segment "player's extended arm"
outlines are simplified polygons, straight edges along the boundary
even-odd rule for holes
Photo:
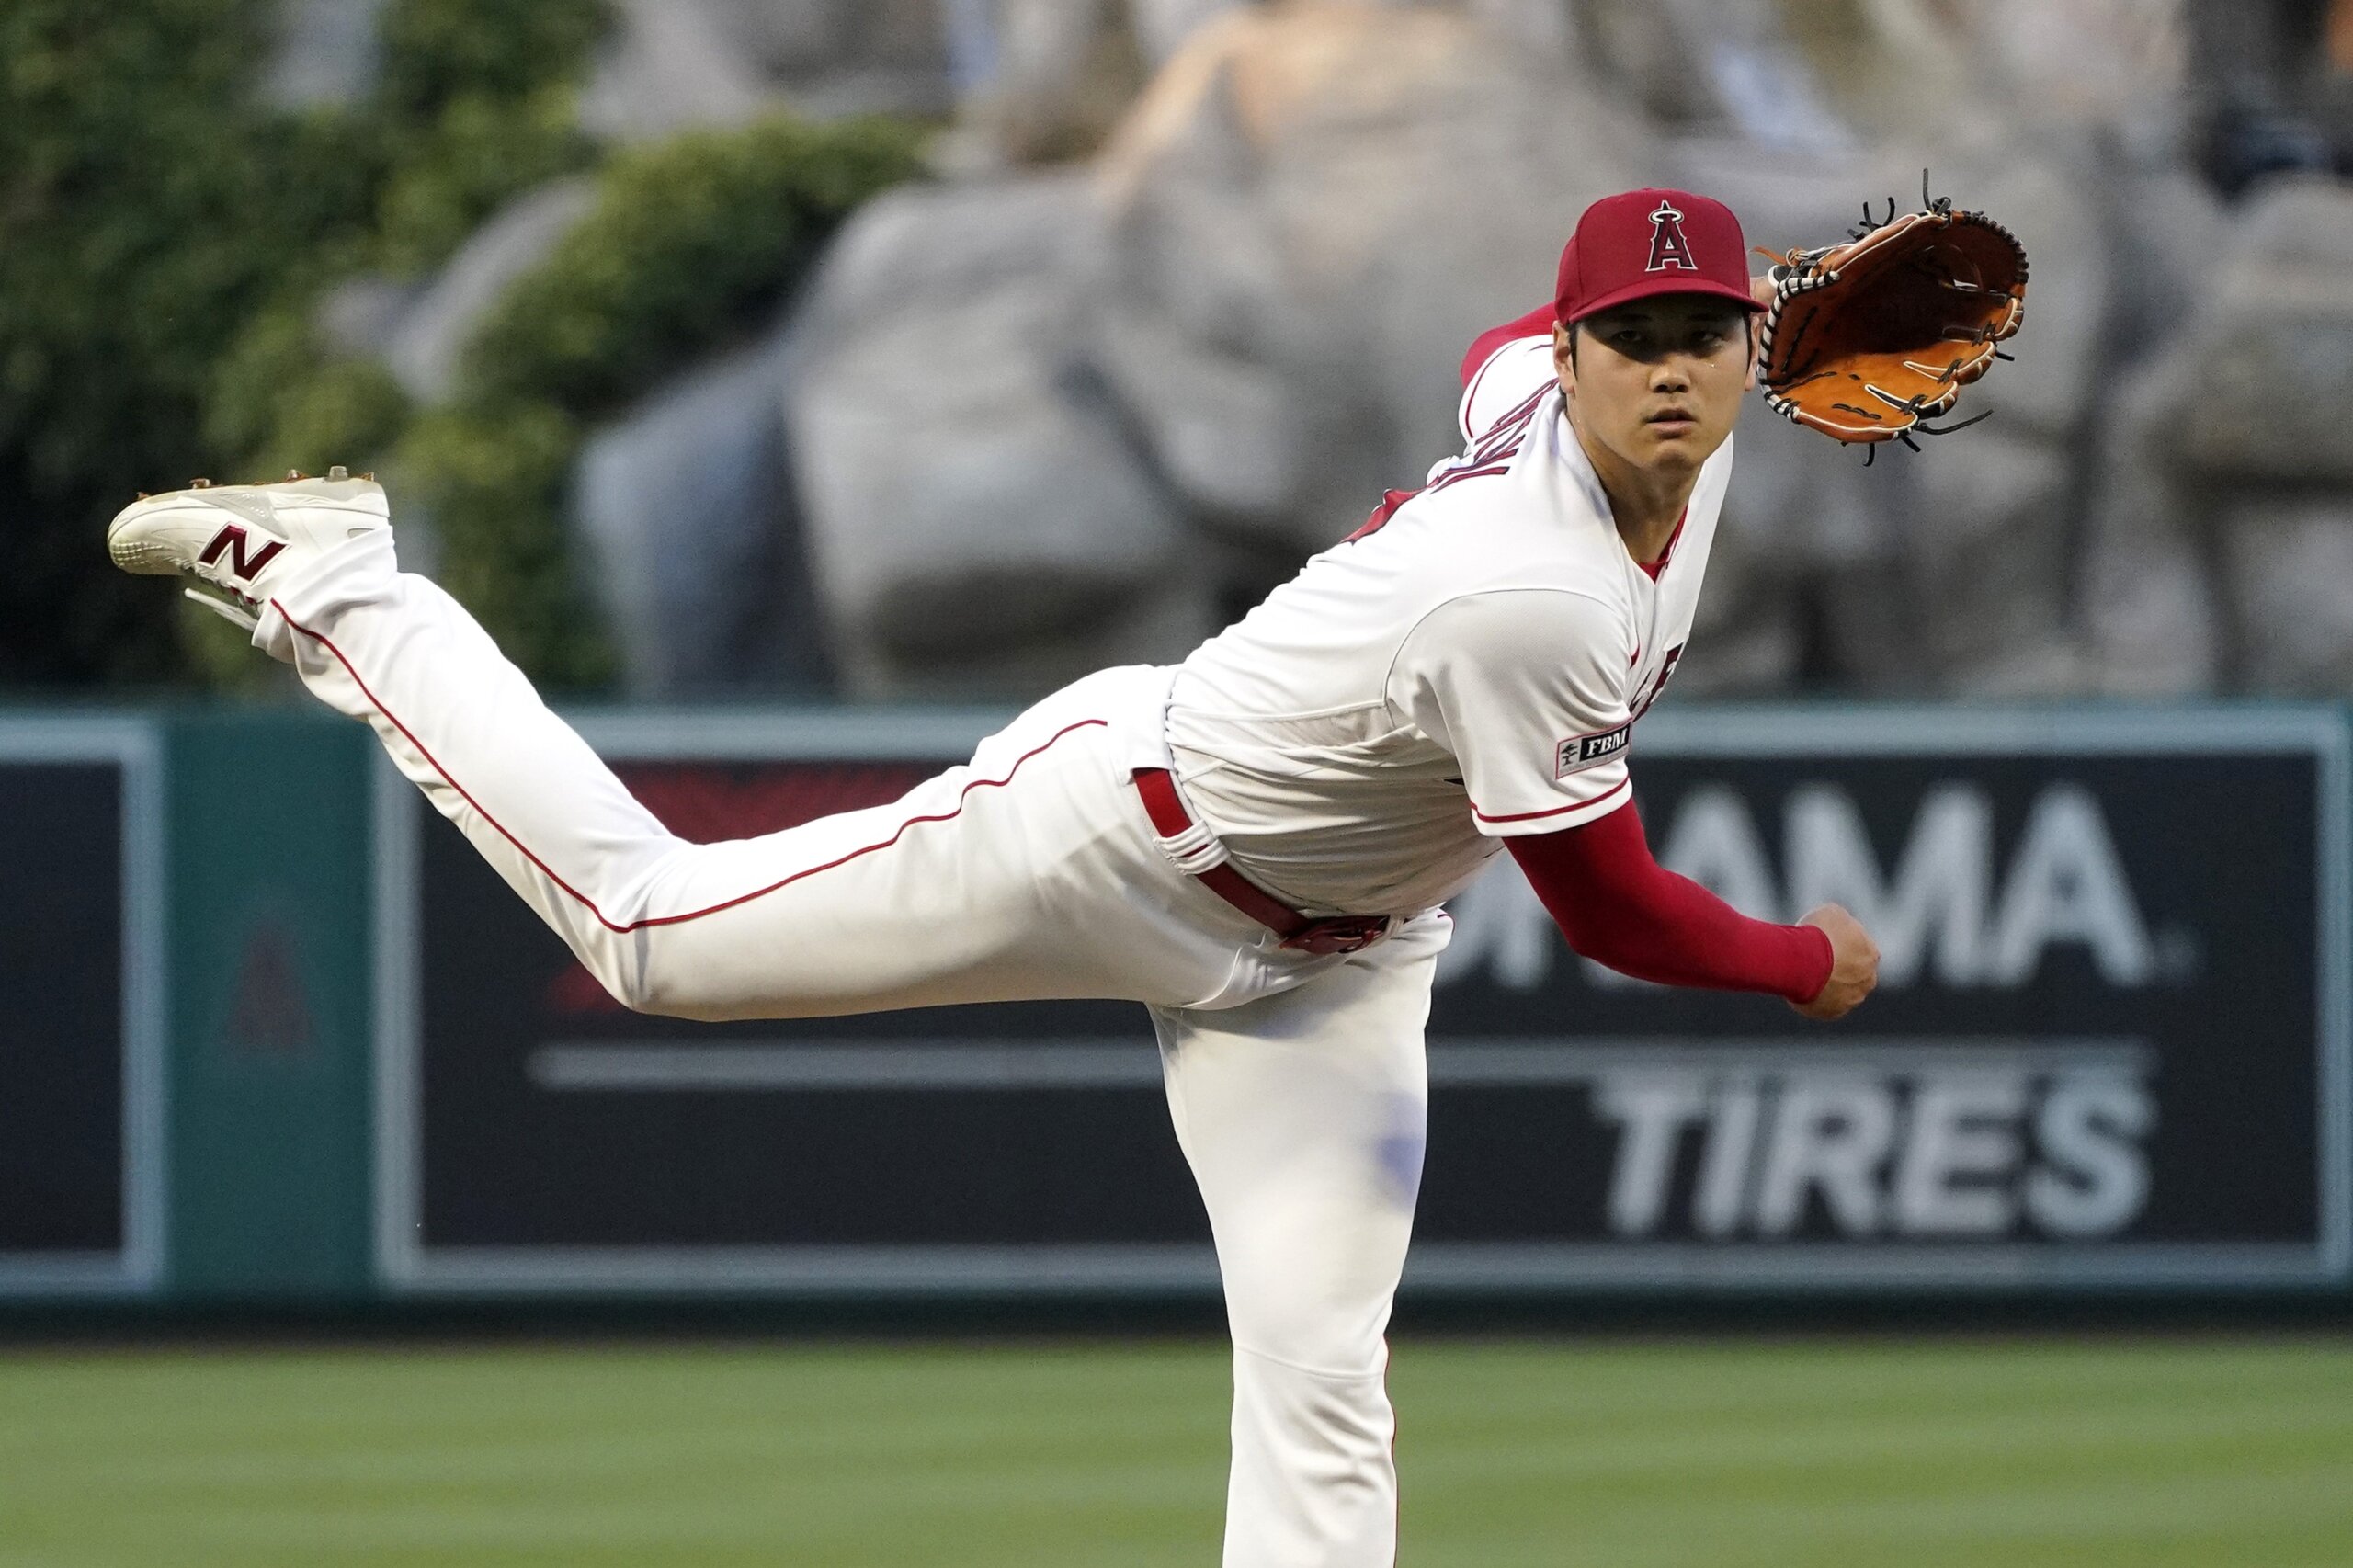
[[[1867,937],[1846,911],[1827,905],[1794,926],[1749,918],[1694,881],[1661,868],[1651,855],[1638,814],[1631,803],[1589,823],[1560,832],[1508,837],[1506,843],[1574,950],[1614,970],[1645,980],[1681,986],[1750,991],[1782,996],[1811,1017],[1838,1017],[1861,1000],[1875,982],[1878,954]]]

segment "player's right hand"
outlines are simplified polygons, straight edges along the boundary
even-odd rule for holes
[[[1846,909],[1836,904],[1824,904],[1805,915],[1800,923],[1823,928],[1831,940],[1835,961],[1824,989],[1811,1002],[1792,1005],[1802,1016],[1829,1021],[1843,1017],[1863,1000],[1877,984],[1880,950],[1859,923]]]

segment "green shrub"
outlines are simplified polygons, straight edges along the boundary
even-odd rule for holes
[[[529,98],[547,87],[577,81],[610,21],[606,0],[391,0],[378,23],[382,51],[380,98],[390,115],[412,121],[427,121],[467,97],[506,102]]]
[[[593,208],[540,266],[515,283],[467,348],[459,399],[418,422],[390,462],[435,517],[443,551],[443,575],[519,664],[541,678],[567,685],[604,678],[612,666],[591,614],[570,585],[562,527],[563,491],[583,430],[687,364],[768,318],[813,265],[826,239],[858,202],[918,171],[918,135],[897,123],[856,121],[824,127],[778,119],[736,131],[693,134],[617,156],[599,175]]]
[[[361,273],[424,278],[499,206],[554,177],[596,166],[600,151],[576,127],[574,92],[610,20],[608,0],[387,0],[380,89],[356,108],[283,113],[256,96],[279,6],[273,0],[4,0],[0,13],[0,525],[21,549],[0,585],[0,681],[245,680],[253,665],[225,627],[158,613],[159,588],[106,570],[97,542],[105,518],[133,494],[199,474],[247,480],[334,464],[390,469],[440,532],[444,574],[528,669],[559,685],[597,683],[611,662],[567,570],[559,511],[584,430],[680,367],[772,315],[850,209],[917,168],[915,132],[874,121],[818,128],[783,120],[626,152],[603,169],[590,216],[483,324],[450,407],[413,411],[381,365],[331,350],[313,324],[324,290]]]
[[[279,307],[256,316],[224,358],[206,414],[206,434],[216,449],[242,455],[233,473],[241,477],[273,477],[290,468],[317,473],[336,463],[363,468],[392,446],[408,420],[408,401],[388,371],[375,360],[326,355],[304,308]]]
[[[280,113],[256,96],[281,6],[273,0],[8,0],[0,5],[0,523],[17,550],[0,586],[0,683],[188,680],[188,648],[153,585],[106,570],[98,540],[106,518],[138,490],[173,485],[199,473],[244,477],[285,467],[284,454],[366,439],[388,444],[401,415],[380,370],[325,358],[301,325],[323,286],[364,267],[430,267],[508,195],[594,155],[570,126],[564,85],[578,78],[606,22],[605,0],[390,0],[383,92],[358,110]]]
[[[388,169],[376,210],[376,232],[365,265],[400,278],[421,277],[448,257],[500,205],[547,180],[587,167],[596,158],[594,142],[577,127],[575,90],[611,20],[607,0],[392,0],[380,20],[381,80],[369,118],[386,146]]]
[[[361,272],[419,279],[439,266],[500,206],[548,180],[591,166],[597,149],[576,125],[574,85],[611,18],[605,0],[392,0],[378,21],[383,51],[380,85],[371,101],[355,113],[308,117],[288,133],[313,146],[304,166],[319,169],[331,187],[349,186],[356,222],[288,267],[274,302],[254,313],[221,359],[209,389],[204,431],[221,466],[244,476],[381,466],[407,431],[413,410],[381,364],[334,349],[313,324],[324,288]],[[530,646],[549,653],[547,671],[560,680],[593,681],[602,670],[591,634],[574,648],[563,619],[540,607],[562,598],[563,563],[512,551],[501,557],[530,578],[474,585],[494,622],[520,626]],[[417,433],[418,503],[429,506],[454,483],[450,520],[462,535],[487,527],[462,480],[504,444],[519,469],[551,439],[529,421],[485,421],[468,450],[451,450],[439,425]],[[199,612],[183,626],[184,642],[213,685],[247,686],[249,663],[225,628]],[[528,493],[517,504],[534,509],[541,504]]]
[[[596,147],[576,125],[574,94],[569,86],[556,85],[508,101],[472,94],[451,101],[432,124],[403,139],[400,154],[384,181],[377,208],[377,230],[365,258],[371,267],[399,278],[421,278],[454,253],[469,234],[501,205],[546,181],[589,167]]]
[[[267,113],[252,95],[275,8],[260,0],[9,0],[0,6],[0,522],[16,548],[0,586],[0,682],[186,679],[170,617],[158,611],[155,588],[106,569],[99,540],[105,519],[132,495],[213,470],[222,456],[203,437],[201,412],[216,364],[248,319],[278,294],[302,260],[356,227],[364,210],[364,169],[354,171],[331,127]]]
[[[576,125],[574,85],[609,18],[604,0],[392,0],[378,23],[383,46],[381,82],[370,104],[356,114],[314,116],[293,123],[286,137],[303,150],[297,165],[343,189],[335,211],[360,215],[310,256],[290,259],[274,304],[253,314],[210,384],[206,432],[222,462],[240,472],[314,472],[335,461],[363,467],[388,450],[404,421],[404,401],[380,365],[335,353],[311,324],[322,289],[339,278],[367,271],[415,279],[440,265],[500,205],[550,179],[590,166],[597,149]]]
[[[601,172],[597,204],[540,267],[516,284],[471,345],[465,374],[483,394],[542,394],[584,415],[610,408],[710,345],[768,314],[803,273],[844,216],[866,199],[917,172],[917,137],[904,124],[866,119],[822,127],[778,119],[737,131],[695,133],[619,155]]]
[[[506,653],[540,682],[571,688],[604,685],[615,673],[609,646],[578,594],[565,540],[556,520],[579,441],[578,426],[549,401],[512,400],[427,411],[413,426],[395,458],[404,499],[429,516],[442,545],[438,579],[494,634]]]

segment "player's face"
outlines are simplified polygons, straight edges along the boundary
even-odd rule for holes
[[[1555,366],[1578,428],[1634,467],[1644,469],[1695,469],[1719,448],[1733,430],[1745,392],[1754,385],[1748,312],[1722,300],[1703,295],[1653,296],[1579,322],[1575,355],[1571,356],[1568,331],[1555,329]]]

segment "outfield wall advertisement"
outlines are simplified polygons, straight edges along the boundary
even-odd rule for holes
[[[2347,741],[2339,714],[2299,710],[2047,712],[1728,710],[1655,714],[1637,736],[1633,771],[1660,858],[1754,913],[1787,918],[1832,900],[1860,914],[1885,952],[1881,992],[1848,1022],[1822,1028],[1766,999],[1662,991],[1599,971],[1570,954],[1507,860],[1458,901],[1431,1020],[1429,1136],[1410,1288],[1424,1291],[2313,1285],[2353,1268],[2348,1171]],[[1213,1290],[1205,1223],[1170,1134],[1142,1009],[1115,1003],[945,1009],[812,1023],[700,1026],[635,1017],[613,1004],[459,838],[387,770],[379,805],[379,1268],[399,1290]],[[658,814],[688,837],[733,837],[886,799],[971,748],[983,715],[608,717],[584,727]]]
[[[150,729],[129,720],[0,715],[0,1295],[142,1291],[157,1282],[161,1248],[162,839],[159,748]]]

